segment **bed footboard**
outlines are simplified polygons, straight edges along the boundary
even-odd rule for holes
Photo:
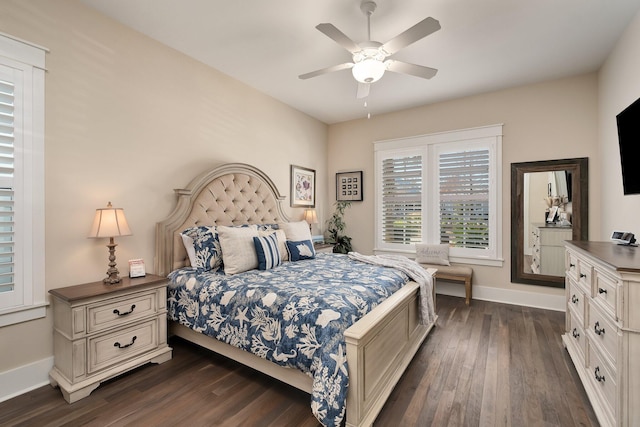
[[[346,425],[350,427],[371,425],[427,335],[435,324],[437,317],[432,324],[421,325],[419,321],[419,284],[410,282],[351,327],[345,331],[349,369],[349,390],[347,398],[347,408]]]

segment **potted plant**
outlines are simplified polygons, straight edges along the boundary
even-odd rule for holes
[[[334,206],[336,207],[334,212],[327,222],[327,229],[328,237],[327,242],[333,245],[333,253],[341,253],[345,254],[352,251],[351,237],[344,235],[343,233],[346,227],[346,224],[343,219],[345,209],[351,206],[351,202],[337,201]]]

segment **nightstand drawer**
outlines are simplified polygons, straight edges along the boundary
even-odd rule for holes
[[[158,332],[157,318],[149,321],[109,334],[89,339],[89,366],[88,373],[92,373],[116,364],[122,361],[155,349],[158,345]]]
[[[109,329],[113,327],[127,324],[146,316],[157,314],[156,291],[151,292],[142,293],[110,301],[106,303],[92,305],[87,308],[88,324],[88,333],[96,332]]]

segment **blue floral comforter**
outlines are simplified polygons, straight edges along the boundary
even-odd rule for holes
[[[169,318],[197,331],[281,365],[299,369],[314,378],[311,399],[312,412],[324,426],[340,425],[344,417],[348,380],[344,331],[408,281],[408,277],[402,272],[393,269],[363,263],[350,259],[345,255],[318,253],[315,259],[285,263],[271,270],[254,270],[230,276],[219,273],[199,273],[195,268],[185,268],[171,272],[168,299]]]

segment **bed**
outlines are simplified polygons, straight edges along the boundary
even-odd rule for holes
[[[346,393],[346,426],[364,426],[371,425],[397,382],[437,320],[434,312],[428,322],[420,321],[420,286],[414,281],[409,281],[380,300],[372,302],[369,307],[362,310],[365,314],[343,331],[344,339],[337,340],[340,347],[339,360],[343,354],[347,362],[336,364],[335,371],[348,370],[348,387]],[[194,273],[181,234],[184,230],[205,226],[250,227],[281,224],[291,222],[281,206],[284,199],[268,176],[254,166],[238,163],[222,165],[193,179],[187,188],[175,190],[178,200],[175,208],[168,218],[158,223],[156,229],[156,245],[155,270],[157,274],[181,278],[182,282],[193,283],[188,275]],[[190,321],[187,315],[181,314],[169,326],[170,333],[228,357],[311,394],[313,411],[324,425],[339,424],[341,417],[325,418],[318,416],[317,385],[323,381],[314,380],[310,374],[278,362],[294,352],[279,353],[279,360],[269,361],[264,354],[256,355],[237,346],[211,337],[203,333],[207,327],[194,327],[195,321]],[[320,254],[312,261],[324,265],[323,270],[331,270],[349,262],[345,255]],[[243,289],[243,295],[253,293],[259,286],[254,282],[265,279],[265,271],[249,271],[233,277],[247,275],[254,281],[250,292]],[[208,276],[206,286],[229,280],[229,275]],[[278,267],[285,271],[289,267],[312,266],[308,264],[290,262]],[[387,268],[384,277],[398,275],[403,274]],[[362,271],[381,267],[359,264]],[[168,301],[175,304],[186,292],[182,289],[179,299],[175,296]],[[374,293],[383,294],[382,288],[376,288]],[[286,274],[299,274],[294,271]]]

